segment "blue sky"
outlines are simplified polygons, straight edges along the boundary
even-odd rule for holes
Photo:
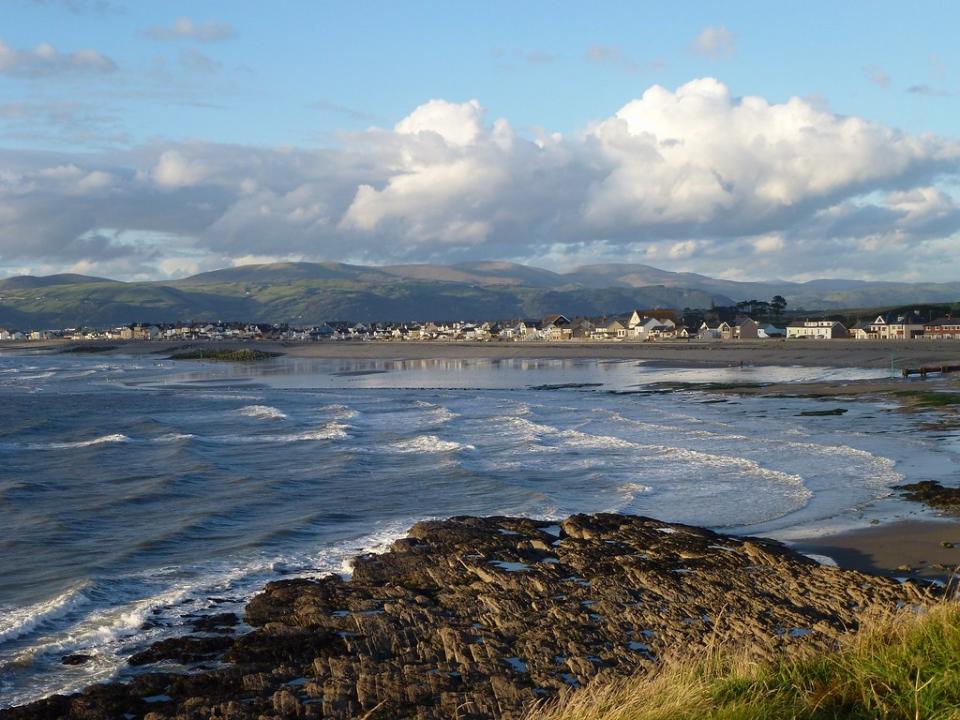
[[[736,92],[781,101],[793,96],[820,98],[839,114],[853,114],[914,132],[956,133],[960,106],[960,44],[956,39],[960,10],[954,3],[921,4],[912,13],[893,2],[716,3],[530,2],[439,3],[415,2],[277,2],[268,7],[254,2],[73,3],[5,1],[1,39],[15,48],[49,43],[64,51],[92,47],[115,61],[119,71],[97,82],[5,80],[0,95],[7,102],[28,98],[98,99],[136,142],[158,137],[263,144],[313,144],[327,142],[335,131],[396,122],[428,98],[480,99],[491,115],[508,117],[517,129],[540,127],[567,133],[610,114],[655,82],[671,88],[699,76],[717,76]],[[171,25],[177,17],[229,25],[236,34],[223,41],[150,40],[143,30]],[[724,26],[734,35],[735,53],[710,56],[694,51],[698,33],[710,26]],[[180,53],[198,51],[218,65],[206,74],[181,67]],[[591,49],[609,51],[609,60],[590,60]],[[9,142],[43,148],[41,138]]]
[[[0,244],[0,273],[80,269],[127,277],[157,277],[250,259],[339,259],[359,261],[452,261],[482,257],[536,262],[553,267],[614,258],[728,275],[922,277],[923,262],[906,269],[891,262],[906,249],[925,256],[953,247],[960,106],[960,8],[953,3],[833,2],[628,3],[514,2],[125,2],[121,0],[0,0],[0,143],[9,179],[0,200],[0,237],[17,235],[17,244]],[[756,118],[699,123],[687,116],[678,138],[692,149],[706,131],[715,134],[695,157],[661,157],[676,170],[641,192],[645,152],[612,138],[610,120],[655,85],[675,94],[689,83],[709,78],[721,84],[728,99],[701,112],[732,118],[743,97],[761,98],[771,107]],[[840,178],[789,175],[809,161],[804,129],[815,111],[845,153],[860,142],[880,157],[902,157],[900,164],[877,166],[851,154]],[[549,208],[550,198],[531,196],[542,212],[504,216],[502,207],[518,194],[506,178],[520,175],[515,163],[564,177],[564,207]],[[628,135],[637,138],[681,93],[637,107]],[[690,177],[691,162],[704,177],[716,176],[726,197],[676,185],[674,195],[662,189]],[[265,226],[243,204],[260,192],[261,208],[282,204],[288,225]],[[20,225],[46,207],[76,215],[24,233]],[[483,130],[469,147],[449,142],[449,123],[474,123]],[[431,99],[447,103],[411,133],[396,129]],[[461,189],[459,197],[436,201],[410,190],[434,182]],[[509,152],[493,130],[501,118],[517,141]],[[741,157],[729,158],[722,137],[729,126]],[[120,197],[132,207],[123,217],[105,206]],[[427,135],[442,138],[444,157],[424,145]],[[765,217],[762,222],[733,222],[731,212]],[[870,124],[862,134],[842,122],[850,117]],[[705,214],[689,205],[692,199],[723,210]],[[762,176],[767,190],[755,193],[744,186]],[[755,121],[760,129],[747,139],[742,123]],[[457,110],[476,98],[480,115]],[[563,215],[572,201],[582,210],[576,219]],[[738,262],[747,251],[756,255],[748,270]],[[544,148],[542,138],[556,134],[562,143]],[[678,140],[660,125],[659,143]],[[162,222],[170,212],[182,212],[182,222]],[[757,158],[758,136],[771,157]],[[296,182],[282,179],[286,161]],[[824,164],[834,151],[819,147]],[[790,146],[790,159],[772,148]],[[940,280],[959,268],[937,270]],[[822,263],[827,247],[835,263]]]

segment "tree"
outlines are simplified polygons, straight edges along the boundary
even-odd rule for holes
[[[779,319],[787,305],[787,302],[783,296],[776,295],[770,300],[770,305],[777,319]]]

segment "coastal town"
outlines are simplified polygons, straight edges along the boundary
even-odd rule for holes
[[[830,319],[795,319],[778,325],[742,315],[722,320],[716,312],[698,316],[698,323],[671,310],[659,309],[611,316],[569,318],[562,314],[549,314],[542,318],[476,322],[358,322],[334,321],[303,327],[286,324],[223,322],[134,323],[111,328],[16,329],[0,326],[0,342],[61,341],[247,341],[268,340],[290,342],[350,341],[433,342],[627,342],[850,339],[861,340],[960,340],[960,318],[947,317],[925,320],[917,313],[878,314],[875,318],[846,326],[841,321]]]

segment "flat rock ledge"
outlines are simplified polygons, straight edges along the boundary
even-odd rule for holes
[[[141,718],[148,720],[314,718],[395,718],[440,719],[518,718],[537,701],[602,678],[650,669],[664,658],[690,656],[721,644],[751,651],[759,658],[809,645],[829,646],[873,607],[892,609],[919,600],[918,588],[881,578],[821,565],[771,540],[724,536],[702,529],[628,515],[575,515],[558,524],[507,517],[465,517],[418,523],[384,554],[358,556],[350,582],[335,576],[273,582],[247,604],[245,621],[255,629],[236,638],[199,634],[155,645],[138,659],[153,670],[130,681],[94,686],[75,696],[58,696],[0,712],[2,720]],[[186,674],[176,671],[185,659],[215,662],[215,668]]]

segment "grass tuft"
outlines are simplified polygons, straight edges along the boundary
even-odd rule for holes
[[[845,637],[836,650],[816,652],[811,650],[770,663],[753,662],[747,656],[716,651],[697,661],[668,663],[652,676],[616,680],[573,691],[554,703],[534,709],[526,720],[759,720],[834,719],[943,720],[960,718],[960,602],[945,602],[931,607],[907,609],[865,621],[858,632]]]

